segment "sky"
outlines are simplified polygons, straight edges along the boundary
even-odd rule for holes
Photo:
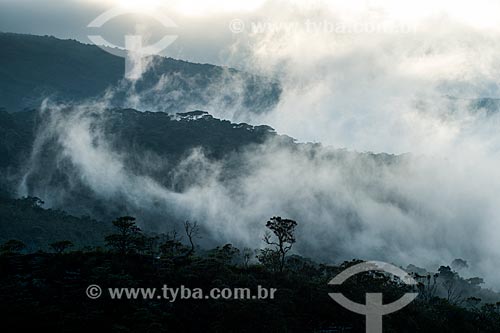
[[[0,31],[25,33],[41,35],[51,35],[61,38],[76,39],[86,44],[92,42],[86,37],[94,31],[86,26],[105,11],[118,6],[129,10],[130,14],[112,20],[98,32],[116,45],[124,46],[124,34],[136,32],[136,26],[143,25],[143,29],[154,38],[160,39],[165,33],[179,36],[175,44],[168,48],[162,55],[203,63],[222,64],[229,64],[229,57],[227,53],[233,40],[233,35],[227,26],[233,17],[245,17],[254,6],[247,6],[241,1],[147,1],[135,1],[51,0],[0,0]],[[174,21],[178,27],[174,29],[166,29],[146,15],[148,11],[158,9]],[[218,10],[227,6],[229,10]],[[251,1],[252,4],[260,1]]]
[[[339,34],[324,32],[325,28],[320,26],[325,19],[331,24],[349,23],[350,25],[381,22],[396,22],[398,26],[427,29],[432,26],[439,34],[444,27],[435,26],[436,21],[461,25],[469,30],[485,30],[498,32],[499,23],[495,14],[499,11],[500,5],[494,1],[459,2],[448,0],[401,1],[383,0],[320,1],[272,0],[120,0],[0,0],[0,31],[53,35],[62,38],[72,38],[85,42],[90,42],[87,37],[93,30],[87,27],[90,22],[107,10],[119,6],[137,15],[127,15],[110,21],[100,32],[115,44],[124,46],[123,34],[136,30],[136,25],[146,25],[147,33],[159,38],[165,33],[179,35],[177,41],[165,51],[166,55],[193,61],[246,67],[244,63],[245,57],[234,55],[235,44],[241,47],[241,43],[248,43],[274,32],[282,35],[282,39],[295,43],[299,42],[298,35],[303,29],[290,27],[294,24],[311,20],[309,27],[313,27],[325,43],[333,36],[337,39],[345,39],[345,34]],[[146,15],[148,11],[163,12],[179,26],[175,29],[166,29]],[[241,19],[245,24],[244,31],[239,33],[231,33],[231,24]],[[254,33],[254,25],[264,23],[274,25],[266,31]]]

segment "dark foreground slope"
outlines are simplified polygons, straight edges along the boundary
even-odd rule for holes
[[[339,332],[359,333],[365,332],[365,318],[341,307],[327,295],[331,292],[342,293],[355,302],[364,303],[366,292],[382,292],[386,302],[393,302],[405,293],[414,291],[399,281],[382,274],[361,273],[337,288],[328,285],[329,280],[356,262],[347,262],[338,266],[325,266],[300,258],[290,261],[284,273],[275,273],[263,264],[244,264],[231,262],[235,255],[224,253],[225,249],[235,250],[228,245],[213,250],[206,256],[194,255],[180,257],[152,254],[120,254],[110,251],[73,252],[60,254],[48,253],[25,254],[9,253],[0,254],[0,310],[4,332],[42,331],[59,332],[81,332],[98,331],[121,332]],[[384,317],[383,324],[384,332],[415,333],[496,333],[500,324],[498,304],[482,304],[474,298],[466,308],[439,297],[428,299],[421,297],[403,309]],[[247,289],[254,298],[249,299],[220,297],[206,299],[212,290],[240,290]],[[110,297],[108,288],[134,288],[135,297],[122,295],[120,299]],[[101,296],[94,299],[87,296],[89,285],[98,285],[102,291]],[[170,293],[165,298],[162,289],[165,285],[170,288],[183,288],[175,300]],[[258,293],[259,287],[276,290],[273,299]],[[152,294],[142,294],[139,288],[156,288]],[[188,298],[196,290],[202,290],[201,294]],[[416,291],[425,289],[423,283]]]
[[[12,199],[2,195],[0,198],[0,244],[12,239],[19,240],[26,244],[28,250],[33,251],[48,249],[49,244],[63,240],[71,241],[78,249],[87,246],[96,246],[103,245],[103,235],[109,233],[110,229],[109,224],[99,222],[88,217],[83,217],[79,218],[68,214],[61,210],[43,209],[43,202],[36,198]]]

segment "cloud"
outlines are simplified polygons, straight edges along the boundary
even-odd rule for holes
[[[208,159],[201,150],[195,150],[174,169],[173,180],[183,191],[176,191],[149,175],[148,168],[155,168],[160,157],[152,155],[151,164],[145,163],[145,172],[130,170],[125,162],[128,157],[116,152],[99,130],[105,111],[102,105],[83,106],[68,115],[52,105],[46,108],[52,122],[37,136],[41,143],[55,137],[61,148],[60,159],[98,197],[108,200],[122,199],[128,206],[143,212],[148,210],[169,211],[180,219],[190,218],[201,222],[209,239],[215,242],[229,242],[258,247],[265,220],[274,214],[299,220],[297,252],[327,261],[337,261],[354,257],[415,264],[433,269],[458,257],[467,258],[475,272],[484,276],[494,285],[500,285],[495,269],[500,261],[498,246],[500,235],[499,124],[499,112],[478,107],[473,98],[499,96],[498,25],[485,16],[485,22],[477,18],[493,9],[481,1],[472,8],[453,3],[437,1],[406,10],[400,5],[375,1],[366,6],[349,5],[345,2],[299,2],[269,1],[251,13],[242,14],[247,33],[235,35],[228,53],[233,63],[256,71],[282,80],[283,92],[279,104],[268,113],[238,113],[239,101],[232,107],[220,107],[226,90],[239,90],[223,80],[211,84],[206,106],[213,114],[235,121],[245,120],[255,124],[265,123],[304,142],[311,141],[349,150],[318,149],[313,145],[285,147],[272,141],[233,157],[241,168],[230,177],[221,177],[225,164]],[[360,23],[376,25],[388,21],[396,28],[412,23],[414,31],[373,32],[356,30]],[[131,92],[127,103],[138,108],[157,109],[162,107],[162,96],[145,106],[146,93]],[[311,31],[303,24],[309,19],[319,23],[343,24],[349,29],[335,32],[322,30]],[[358,154],[351,151],[368,151],[411,154],[398,157]],[[156,94],[175,78],[175,74],[162,78],[150,93]],[[255,30],[253,25],[262,21],[282,25]],[[51,196],[57,204],[57,191],[45,192],[40,185],[36,191]],[[33,162],[38,158],[40,143],[35,146]],[[168,98],[183,99],[172,91]]]
[[[90,104],[70,109],[46,104],[45,117],[26,178],[30,194],[43,195],[50,206],[74,208],[84,192],[108,207],[124,207],[123,212],[136,215],[148,230],[167,231],[185,219],[199,221],[204,231],[204,246],[230,242],[242,246],[260,247],[265,221],[274,214],[296,219],[299,223],[295,252],[327,262],[334,262],[354,258],[385,260],[402,264],[411,263],[433,269],[458,257],[465,258],[471,263],[472,271],[486,277],[490,283],[498,284],[493,263],[500,259],[496,246],[500,231],[497,225],[499,201],[498,196],[499,184],[493,177],[498,167],[497,160],[472,146],[464,148],[463,154],[455,156],[400,156],[361,154],[309,144],[285,145],[279,141],[270,140],[266,144],[247,148],[243,153],[227,156],[225,160],[216,161],[207,157],[201,149],[194,149],[178,162],[169,161],[151,152],[125,152],[114,147],[112,138],[104,130],[108,115],[104,104]],[[50,146],[56,157],[49,163],[41,161],[47,153],[42,146]],[[53,184],[54,177],[66,174],[69,184]],[[169,183],[162,180],[169,169]]]
[[[292,196],[308,195],[315,200],[300,199],[291,206],[302,208],[293,214],[307,223],[318,221],[313,230],[322,230],[310,238],[317,245],[319,253],[331,243],[342,244],[340,252],[390,260],[397,257],[404,262],[419,261],[423,265],[431,265],[454,256],[473,257],[479,271],[487,275],[490,281],[499,282],[492,269],[500,260],[495,244],[500,240],[498,193],[500,185],[496,175],[500,166],[498,125],[499,119],[498,109],[488,110],[478,108],[473,99],[500,96],[498,81],[499,68],[497,39],[500,31],[498,23],[488,15],[492,5],[484,3],[458,6],[441,1],[426,2],[404,10],[403,5],[377,1],[366,6],[356,4],[343,6],[335,2],[318,1],[306,4],[293,3],[285,7],[278,1],[269,1],[260,14],[245,21],[250,32],[235,43],[235,53],[252,54],[250,63],[256,70],[281,77],[284,91],[279,104],[273,112],[257,116],[252,121],[267,124],[302,141],[312,141],[353,150],[397,153],[411,153],[405,163],[378,171],[366,172],[369,162],[358,159],[338,162],[345,168],[362,172],[346,174],[342,181],[335,181],[335,168],[328,164],[322,166],[333,171],[329,178],[314,164],[303,167],[300,175],[290,174],[280,165],[275,166],[277,181],[272,188],[282,186],[288,189],[275,196],[282,205]],[[335,193],[344,199],[342,208],[349,207],[360,224],[345,218],[345,227],[334,213],[344,210],[332,204]],[[378,26],[385,22],[395,27],[414,26],[412,31],[356,31],[355,27]],[[334,25],[340,23],[352,28],[338,32],[323,29],[328,24]],[[315,21],[322,28],[311,31],[304,22]],[[299,189],[290,179],[311,181]],[[252,29],[262,21],[270,23],[261,30]],[[373,185],[359,188],[360,179]],[[289,157],[284,159],[296,165],[302,165]]]

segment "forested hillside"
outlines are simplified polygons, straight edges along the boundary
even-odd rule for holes
[[[197,64],[170,58],[157,57],[150,60],[155,64],[138,82],[124,82],[125,59],[111,54],[94,45],[83,44],[74,40],[63,40],[48,36],[39,36],[8,33],[0,33],[0,107],[4,107],[12,113],[27,108],[37,108],[44,99],[49,98],[55,101],[72,103],[81,102],[90,98],[102,98],[108,89],[114,92],[111,104],[117,107],[128,107],[127,99],[130,95],[141,96],[141,104],[155,106],[157,111],[165,111],[171,113],[190,111],[197,107],[207,108],[209,104],[224,108],[238,107],[243,112],[263,112],[271,107],[278,101],[281,91],[280,85],[275,80],[238,71],[233,69],[204,64]]]

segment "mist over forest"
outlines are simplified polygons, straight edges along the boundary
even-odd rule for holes
[[[15,25],[6,19],[0,31],[0,245],[0,268],[6,280],[22,271],[45,276],[52,265],[64,276],[80,255],[81,263],[102,260],[99,267],[116,273],[130,270],[130,282],[141,278],[133,263],[144,269],[150,281],[159,279],[163,268],[178,282],[201,268],[227,271],[227,285],[244,275],[267,282],[275,281],[297,298],[299,291],[287,285],[310,274],[316,280],[303,288],[319,293],[327,275],[355,265],[359,260],[387,262],[403,268],[417,280],[420,304],[389,322],[396,331],[424,331],[423,327],[402,330],[404,318],[422,317],[430,330],[455,332],[450,324],[428,319],[440,311],[452,317],[460,310],[468,326],[484,315],[484,326],[477,332],[494,332],[498,328],[500,279],[497,268],[500,261],[500,176],[500,108],[498,48],[496,42],[500,27],[487,13],[498,8],[480,0],[476,9],[444,1],[406,8],[382,1],[359,5],[314,0],[307,4],[269,0],[246,6],[237,1],[227,12],[219,0],[199,12],[174,3],[168,16],[183,24],[198,22],[206,23],[206,55],[199,48],[200,27],[176,25],[177,40],[164,54],[136,54],[83,40],[79,32],[70,40],[56,26],[53,34],[6,32]],[[296,331],[358,331],[351,317],[341,315],[334,324],[310,314],[313,325]],[[271,241],[267,232],[280,238],[273,224],[289,223],[289,249]],[[370,277],[392,295],[408,291],[401,284]],[[94,273],[111,284],[113,277],[80,267],[79,285]],[[136,33],[151,29],[149,39],[162,31],[147,20],[135,26]],[[151,3],[131,4],[122,7],[140,17]],[[104,6],[81,0],[82,15]],[[169,325],[184,330],[177,320],[186,313],[180,308]],[[269,327],[285,329],[292,327],[274,321]],[[17,7],[5,0],[0,5],[11,11]],[[359,31],[360,28],[383,26],[384,30]],[[158,271],[150,271],[146,263],[152,259]],[[135,68],[134,77],[127,76],[127,65]],[[149,303],[144,311],[156,317]],[[55,288],[49,278],[44,288]],[[115,261],[121,255],[129,261]],[[219,22],[226,23],[222,34]],[[45,262],[39,271],[36,262]]]

